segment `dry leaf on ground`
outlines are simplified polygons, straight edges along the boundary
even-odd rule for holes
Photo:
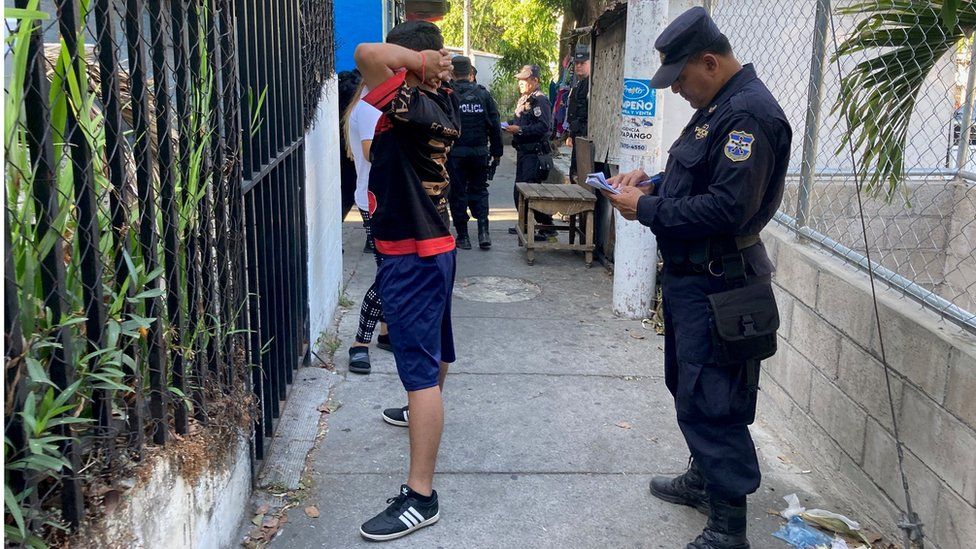
[[[316,506],[307,506],[304,510],[305,514],[310,518],[319,518],[320,513]]]

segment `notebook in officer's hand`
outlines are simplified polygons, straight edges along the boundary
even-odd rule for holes
[[[604,190],[613,194],[620,194],[620,191],[609,184],[602,172],[588,174],[584,182],[597,190]]]

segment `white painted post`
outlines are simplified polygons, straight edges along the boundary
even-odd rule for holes
[[[471,0],[464,0],[463,7],[463,54],[471,59],[472,65],[475,59],[471,58],[472,54],[470,43],[470,30],[471,8]]]
[[[628,0],[627,31],[625,44],[622,119],[620,141],[620,173],[640,168],[651,176],[663,169],[662,134],[662,112],[659,108],[659,91],[649,87],[649,81],[661,64],[659,54],[653,47],[654,42],[669,22],[669,0]],[[650,316],[656,281],[657,246],[655,238],[651,231],[636,221],[627,221],[615,210],[616,238],[614,258],[613,308],[616,314],[633,320]]]

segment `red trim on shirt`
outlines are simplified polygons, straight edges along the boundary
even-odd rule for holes
[[[370,90],[368,94],[361,99],[378,109],[383,110],[393,99],[398,91],[405,81],[407,73],[405,69],[400,69],[391,77],[376,87]]]
[[[382,254],[389,255],[407,255],[415,253],[421,257],[427,257],[444,253],[449,252],[455,249],[455,238],[449,235],[441,237],[419,240],[413,238],[395,241],[387,241],[374,239],[377,250]]]

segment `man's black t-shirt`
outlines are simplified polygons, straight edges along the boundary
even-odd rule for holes
[[[450,90],[440,89],[435,92],[408,86],[405,81],[406,71],[401,71],[365,95],[364,100],[384,113],[378,122],[371,150],[372,161],[368,189],[371,224],[377,250],[386,255],[416,254],[426,257],[452,251],[455,247],[454,239],[449,232],[447,218],[449,176],[445,165],[451,145],[459,137],[458,104]]]

